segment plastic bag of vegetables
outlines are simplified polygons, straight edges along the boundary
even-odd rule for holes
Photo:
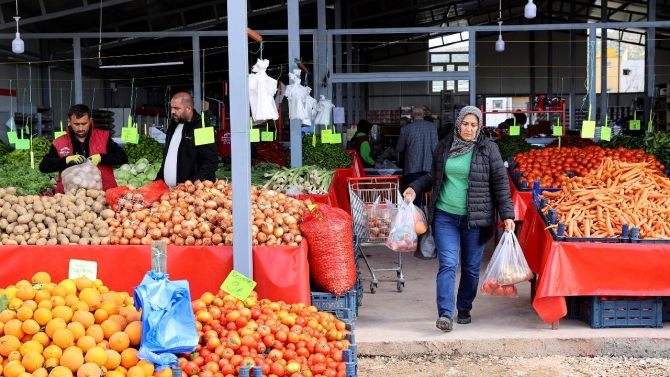
[[[391,229],[385,244],[392,250],[400,252],[416,251],[418,242],[418,235],[426,232],[426,221],[423,212],[413,204],[403,201],[400,206],[396,215],[391,224]]]
[[[520,247],[517,239],[513,232],[504,232],[496,248],[483,276],[481,288],[482,293],[495,296],[518,297],[518,291],[514,284],[529,280],[531,280],[534,276],[527,263],[522,250]]]
[[[66,168],[61,174],[64,190],[66,192],[76,191],[80,188],[102,190],[102,179],[100,170],[90,161],[86,160],[84,163]]]

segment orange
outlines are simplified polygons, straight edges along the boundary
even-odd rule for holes
[[[87,304],[90,310],[97,310],[100,306],[101,299],[100,298],[100,293],[97,289],[93,288],[84,288],[79,294],[79,299]]]
[[[127,293],[126,292],[122,292],[108,291],[110,292],[102,293],[101,296],[101,301],[106,301],[111,300],[115,302],[117,306],[122,306],[124,303],[125,298],[124,293],[127,295]]]
[[[121,352],[126,349],[130,346],[130,340],[128,335],[124,332],[115,332],[109,339],[109,345],[110,349]]]
[[[90,310],[89,306],[86,302],[78,300],[73,304],[69,307],[71,307],[73,311],[83,311],[90,312]]]
[[[128,368],[128,371],[126,375],[128,377],[144,377],[146,376],[143,368],[139,366],[134,366],[130,368]]]
[[[8,335],[12,335],[19,339],[24,338],[25,334],[21,327],[22,327],[23,322],[18,319],[12,319],[5,324],[4,329],[4,334]]]
[[[65,306],[65,301],[64,297],[58,296],[52,294],[50,301],[52,304],[52,308],[58,307],[61,306]]]
[[[94,287],[93,282],[90,278],[86,277],[79,277],[74,279],[74,281],[78,291],[81,291],[86,288],[92,288]]]
[[[87,362],[80,367],[77,372],[77,377],[101,377],[102,373],[100,366],[94,363]]]
[[[24,334],[24,336],[20,339],[21,343],[24,343],[28,341],[32,340],[32,335],[28,334]]]
[[[33,310],[29,307],[31,306],[22,305],[16,312],[16,319],[21,320],[19,321],[24,321],[27,319],[33,318]]]
[[[65,305],[71,308],[75,303],[79,301],[79,299],[77,295],[75,294],[69,294],[65,296]]]
[[[53,318],[53,319],[49,321],[46,325],[45,330],[46,334],[52,339],[54,338],[54,334],[56,330],[61,329],[66,329],[67,325],[65,321],[61,318]]]
[[[101,342],[104,338],[104,333],[100,325],[96,324],[91,326],[86,330],[85,334],[93,337],[94,338],[96,343],[97,343]]]
[[[50,293],[56,285],[55,283],[51,282],[47,283],[45,283],[41,285],[41,290],[44,290]]]
[[[59,359],[51,358],[47,358],[46,357],[44,365],[46,369],[52,369],[58,366],[59,366]]]
[[[111,335],[117,332],[123,331],[122,325],[117,322],[117,321],[110,319],[106,319],[101,325],[104,335],[105,338],[108,339],[112,336]]]
[[[51,278],[50,274],[46,272],[41,271],[36,273],[32,276],[31,282],[34,284],[42,284],[49,283],[51,282]]]
[[[108,370],[108,371],[105,375],[105,377],[125,377],[125,374],[119,371],[115,370]]]
[[[5,335],[0,338],[0,355],[6,357],[13,351],[19,350],[20,346],[20,340],[16,337],[12,335]]]
[[[96,344],[96,346],[100,347],[106,350],[110,349],[109,344],[107,340],[104,340]]]
[[[45,332],[40,331],[32,336],[31,340],[35,341],[39,343],[44,347],[46,347],[50,344],[51,340]]]
[[[25,357],[25,356],[28,352],[33,351],[37,352],[42,355],[44,348],[44,346],[40,343],[36,341],[32,340],[31,340],[22,344],[19,349],[21,355]]]
[[[17,292],[17,298],[19,298],[24,301],[28,300],[32,300],[35,296],[37,291],[31,285],[20,288]]]
[[[120,313],[119,312],[119,306],[114,300],[110,299],[106,300],[100,302],[100,308],[105,309],[109,315],[116,314]]]
[[[60,365],[67,367],[70,371],[75,372],[84,364],[84,357],[82,352],[78,347],[73,346],[64,350],[62,356],[59,361]]]
[[[38,308],[45,308],[49,310],[50,310],[53,308],[53,304],[51,300],[52,299],[47,299],[40,301],[38,304]]]
[[[136,349],[132,348],[127,348],[121,352],[121,364],[124,368],[128,369],[136,365],[138,361],[139,361],[137,356],[138,352]]]
[[[61,358],[63,353],[62,349],[56,345],[48,345],[44,350],[42,354],[47,360],[52,358],[57,360]]]
[[[58,286],[62,287],[65,289],[66,295],[69,294],[76,294],[77,292],[77,287],[75,282],[71,279],[65,279],[58,284]]]
[[[8,307],[8,309],[16,310],[22,306],[23,304],[23,300],[17,297],[9,300]]]
[[[123,331],[129,336],[129,342],[131,346],[139,346],[140,344],[142,332],[142,321],[138,320],[129,323]]]
[[[29,320],[24,321],[21,327],[25,334],[33,335],[39,332],[41,327],[36,321],[32,319],[27,319]]]
[[[79,310],[75,311],[71,320],[73,322],[77,322],[81,324],[85,328],[83,329],[88,329],[89,327],[95,323],[95,319],[94,314],[93,314],[88,311],[82,310]]]
[[[42,367],[32,372],[32,377],[47,377],[48,375],[48,371],[43,367]]]
[[[121,354],[118,352],[114,350],[108,349],[110,350],[105,350],[107,357],[104,367],[109,371],[111,371],[115,369],[120,366],[121,360]]]
[[[71,330],[65,329],[59,329],[54,332],[53,339],[54,343],[58,346],[64,349],[71,347],[75,345],[74,335]]]
[[[53,368],[49,374],[49,377],[73,377],[73,374],[71,370],[63,366],[55,366],[57,367]]]
[[[33,311],[37,309],[37,302],[33,300],[25,300],[22,304],[22,306],[27,306]]]
[[[81,337],[76,341],[76,346],[78,347],[85,353],[92,348],[96,346],[96,342],[94,338],[93,337],[88,335],[85,335]]]
[[[39,325],[44,326],[53,318],[53,314],[52,314],[50,309],[43,308],[39,308],[35,310],[33,314],[33,318]]]
[[[75,342],[81,337],[85,335],[85,329],[81,323],[77,322],[72,322],[68,323],[67,328],[69,330],[73,333]]]
[[[23,356],[18,349],[16,351],[9,352],[11,353],[7,356],[7,361],[19,361],[21,360]]]
[[[17,315],[16,312],[17,311],[6,309],[1,312],[0,313],[0,322],[5,323],[12,319],[15,319]]]
[[[21,373],[25,373],[26,371],[25,367],[22,365],[21,361],[15,360],[8,362],[4,367],[3,373],[4,377],[18,377]]]
[[[119,314],[125,318],[128,323],[135,321],[137,321],[141,319],[141,313],[138,311],[132,306],[122,306],[121,308],[120,306]]]
[[[73,311],[70,307],[66,306],[57,306],[52,309],[52,313],[53,317],[57,318],[61,318],[67,323],[68,321],[69,323],[72,318],[74,312]]]
[[[31,373],[38,369],[42,367],[44,363],[44,358],[41,353],[34,351],[30,351],[24,355],[22,360],[22,364],[27,372]]]
[[[100,308],[95,311],[94,314],[95,323],[97,324],[101,324],[103,322],[108,319],[108,312],[104,309]]]
[[[103,348],[96,346],[88,350],[85,355],[85,362],[89,363],[93,363],[99,366],[104,366],[107,360],[107,356],[106,352]]]
[[[121,328],[121,331],[123,331],[127,325],[128,323],[128,321],[122,316],[118,314],[113,314],[109,316],[108,320],[111,320],[119,324]]]
[[[145,360],[139,360],[137,364],[137,366],[142,368],[144,371],[145,376],[152,376],[154,372],[154,364]]]
[[[32,286],[32,283],[27,280],[23,279],[16,283],[15,286],[20,289],[21,288],[28,286]]]
[[[172,377],[173,375],[172,370],[173,369],[168,367],[158,371],[154,371],[153,377]]]
[[[99,279],[95,279],[93,282],[93,286],[96,288],[98,288],[103,285],[103,282]]]
[[[53,287],[50,293],[52,297],[57,296],[63,298],[68,294],[64,287],[58,285],[54,287]]]
[[[34,301],[38,303],[38,305],[41,301],[45,300],[49,300],[51,296],[50,292],[46,291],[48,290],[41,289],[39,290],[38,290],[35,296]]]

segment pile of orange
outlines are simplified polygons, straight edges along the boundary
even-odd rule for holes
[[[0,291],[0,298],[4,295],[8,298],[7,309],[0,312],[0,376],[9,377],[98,377],[148,377],[154,375],[154,365],[137,357],[142,330],[139,312],[133,307],[133,298],[126,292],[111,292],[99,279],[94,280],[84,277],[64,280],[55,284],[47,272],[38,272],[32,277],[32,281],[22,280]]]

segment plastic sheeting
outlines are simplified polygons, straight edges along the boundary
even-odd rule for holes
[[[70,258],[98,262],[98,276],[111,290],[131,292],[140,283],[147,271],[151,270],[151,251],[149,246],[118,245],[110,246],[54,245],[43,246],[0,246],[0,286],[6,286],[28,278],[38,271],[48,270],[54,281],[60,281],[67,278]],[[296,247],[283,246],[271,247],[253,247],[254,279],[258,284],[256,290],[260,297],[284,301],[288,303],[310,303],[309,282],[309,268],[307,260],[307,244]],[[217,292],[220,286],[233,268],[233,248],[225,246],[167,246],[167,271],[174,280],[188,280],[192,297],[198,297],[205,292]],[[277,266],[290,266],[282,270]]]
[[[365,174],[362,162],[358,153],[354,150],[346,150],[352,157],[352,163],[349,168],[336,169],[331,185],[330,192],[334,191],[337,201],[337,206],[346,212],[351,214],[348,184],[347,178],[352,177],[364,177]]]
[[[555,242],[551,236],[535,207],[531,205],[526,212],[524,223],[519,236],[519,241],[531,270],[539,274],[533,306],[543,321],[550,323],[558,320],[567,314],[565,296],[593,296],[597,295],[616,296],[670,296],[670,244],[594,243]]]
[[[515,215],[515,221],[523,221],[525,216],[526,211],[529,206],[533,207],[532,200],[532,191],[521,191],[517,190],[514,184],[508,171],[507,173],[510,189]]]

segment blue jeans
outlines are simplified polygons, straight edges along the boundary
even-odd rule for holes
[[[454,318],[454,300],[456,273],[460,256],[461,268],[461,274],[456,301],[456,308],[460,311],[470,310],[477,293],[480,268],[484,246],[479,244],[479,228],[468,228],[467,215],[457,215],[445,212],[436,208],[434,216],[434,238],[438,253],[439,268],[436,280],[438,315]]]

